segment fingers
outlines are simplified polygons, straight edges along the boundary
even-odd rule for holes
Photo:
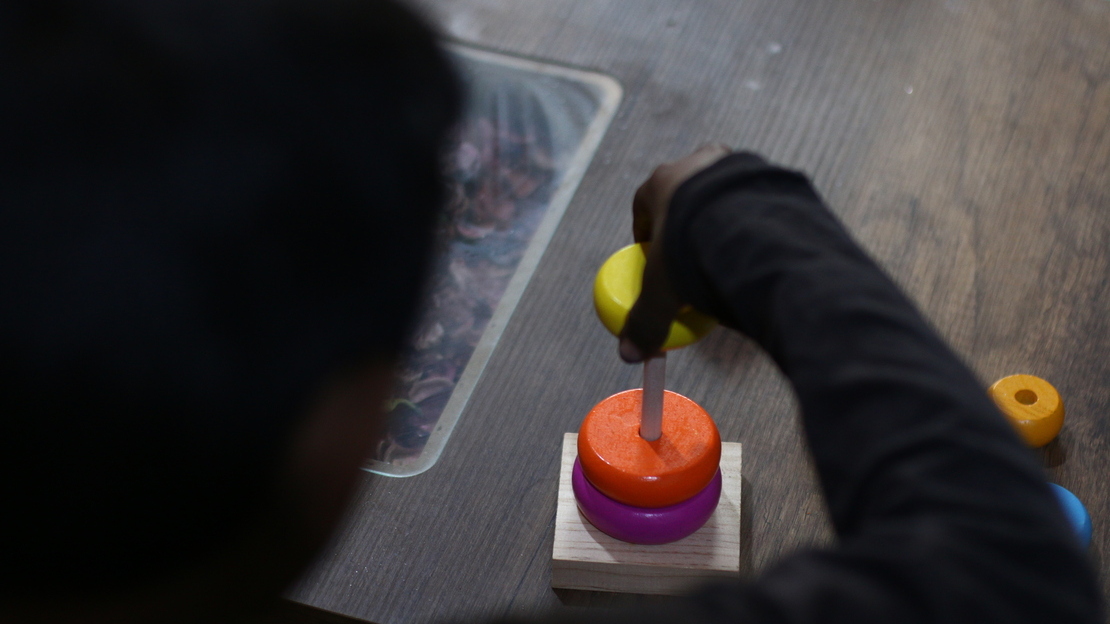
[[[682,303],[666,274],[662,255],[658,245],[653,245],[648,254],[641,293],[631,310],[621,333],[619,352],[622,359],[630,363],[640,362],[659,353],[669,333],[671,324],[681,308]]]
[[[678,160],[658,166],[649,177],[637,190],[633,199],[633,233],[636,243],[653,242],[649,249],[640,296],[631,310],[623,328],[619,347],[621,358],[630,363],[640,362],[658,353],[666,340],[672,323],[683,303],[667,277],[664,264],[662,243],[659,239],[672,196],[682,183],[730,153],[730,149],[722,144],[708,144]]]
[[[702,146],[678,162],[683,162],[690,171],[696,172],[706,168],[732,152],[731,148],[722,143],[710,143]]]
[[[636,242],[647,242],[655,239],[657,231],[661,227],[673,193],[681,184],[694,175],[713,164],[731,152],[729,148],[722,144],[716,143],[705,145],[680,159],[658,166],[649,177],[636,191],[633,201],[633,234]]]
[[[654,188],[649,188],[650,178],[636,190],[633,200],[633,231],[634,241],[638,243],[653,241],[654,235],[655,212],[657,212]]]

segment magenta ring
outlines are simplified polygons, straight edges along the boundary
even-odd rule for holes
[[[709,484],[692,498],[670,506],[655,508],[634,507],[614,500],[602,493],[588,481],[582,470],[580,462],[576,457],[572,472],[572,487],[580,512],[598,529],[616,539],[637,544],[662,544],[677,541],[695,532],[705,524],[717,507],[722,489],[722,478],[719,469]]]

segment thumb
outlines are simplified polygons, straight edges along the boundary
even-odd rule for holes
[[[628,363],[641,362],[658,353],[668,337],[671,324],[682,307],[682,303],[670,283],[663,266],[659,245],[653,245],[646,264],[640,296],[630,311],[621,333],[619,349],[621,358]]]

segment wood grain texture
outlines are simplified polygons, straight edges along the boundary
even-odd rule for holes
[[[741,537],[742,465],[742,445],[738,443],[723,443],[720,463],[722,490],[717,509],[704,526],[692,535],[673,543],[658,545],[638,545],[620,541],[605,534],[590,524],[579,512],[571,484],[572,467],[577,456],[577,434],[567,432],[563,437],[552,554],[552,586],[556,588],[648,594],[681,595],[695,589],[698,583],[725,578],[739,578]]]
[[[1110,457],[1110,176],[1110,2],[1103,0],[657,0],[423,0],[421,6],[455,39],[604,72],[620,80],[625,99],[439,462],[427,473],[408,479],[368,478],[352,508],[347,526],[291,595],[309,604],[387,624],[449,618],[540,614],[567,604],[610,605],[624,600],[616,595],[553,592],[549,576],[560,440],[600,398],[639,385],[638,368],[619,363],[615,341],[593,316],[589,289],[597,267],[613,250],[631,241],[630,201],[636,186],[657,163],[714,140],[753,150],[810,173],[824,196],[864,246],[885,266],[986,384],[1009,373],[1032,373],[1060,389],[1069,417],[1059,438],[1039,452],[1049,476],[1084,500],[1095,522],[1091,556],[1110,591],[1110,493],[1105,476]],[[668,386],[704,406],[718,421],[723,438],[746,446],[744,575],[752,575],[792,551],[829,544],[834,539],[796,418],[796,402],[773,362],[742,336],[721,330],[669,357]]]

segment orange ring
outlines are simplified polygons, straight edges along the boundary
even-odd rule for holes
[[[579,430],[578,452],[585,477],[602,493],[620,502],[637,507],[664,507],[689,499],[707,486],[719,468],[721,452],[721,442],[718,430],[707,412],[690,399],[670,391],[665,391],[661,438],[648,442],[639,435],[642,389],[632,389],[611,396],[599,403],[588,413]]]

